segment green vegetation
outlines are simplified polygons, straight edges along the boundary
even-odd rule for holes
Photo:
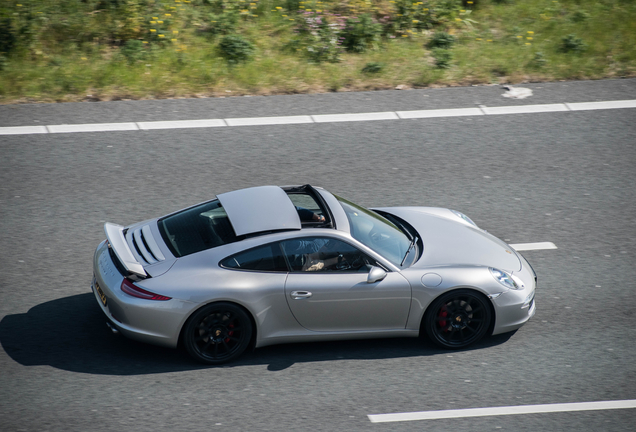
[[[636,0],[323,0],[0,0],[0,102],[97,100],[323,92],[414,87],[636,76]]]

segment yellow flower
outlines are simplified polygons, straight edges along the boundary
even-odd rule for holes
[[[528,31],[527,33],[532,35],[533,33],[534,35],[534,31]]]
[[[492,39],[488,39],[487,42],[492,42],[493,40]]]
[[[460,13],[464,13],[467,11],[465,10],[460,10]]]
[[[150,29],[150,32],[156,32],[156,29]]]
[[[519,38],[517,39],[521,39],[523,37],[519,35],[515,37]]]
[[[313,10],[311,9],[305,9],[310,12]]]
[[[158,37],[162,38],[165,36],[163,34],[159,34]]]
[[[177,30],[173,30],[173,34],[175,34],[175,35],[179,33],[179,31]]]
[[[533,40],[533,38],[532,37],[528,37],[525,39],[529,40]]]
[[[157,21],[158,24],[162,24],[165,22],[163,21]]]
[[[147,41],[143,41],[143,44],[148,44],[148,42]]]
[[[483,39],[481,38],[476,38],[477,41],[481,41]]]
[[[150,24],[156,24],[156,21],[150,21]]]
[[[167,13],[164,15],[168,17],[173,16],[171,14]]]
[[[152,16],[153,20],[157,20],[159,18],[157,17],[153,17]]]
[[[460,18],[455,18],[456,21],[462,21],[462,19]]]
[[[317,13],[322,13],[322,10],[316,10]]]
[[[525,44],[526,46],[530,46],[532,44],[527,42]]]
[[[402,37],[408,37],[408,35],[404,34],[403,33]]]
[[[81,57],[82,60],[87,60],[87,58],[85,57]]]
[[[467,1],[467,4],[473,4],[473,1]]]
[[[287,17],[289,15],[282,15],[282,17]]]
[[[282,7],[276,7],[277,10],[282,10]]]
[[[417,23],[420,21],[416,20],[412,20],[413,23]]]
[[[173,39],[175,38],[171,39],[172,42],[177,42],[177,39]]]

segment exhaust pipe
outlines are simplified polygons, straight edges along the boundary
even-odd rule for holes
[[[107,327],[111,330],[113,334],[117,335],[119,334],[119,330],[113,326],[110,322],[106,322]]]

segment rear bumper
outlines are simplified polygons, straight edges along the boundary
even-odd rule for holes
[[[93,262],[94,272],[91,288],[99,306],[111,325],[126,337],[143,342],[168,347],[177,347],[181,327],[194,305],[190,302],[177,299],[162,301],[147,300],[133,297],[121,291],[120,287],[124,277],[117,269],[109,254],[107,242],[103,241],[96,249]],[[97,291],[97,284],[103,293],[106,300],[105,305]]]

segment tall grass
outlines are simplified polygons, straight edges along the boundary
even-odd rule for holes
[[[404,85],[408,87],[492,83],[636,76],[636,2],[628,0],[526,0],[492,1],[428,0],[330,0],[324,1],[268,0],[58,0],[0,0],[0,102],[97,100],[295,93],[384,89]],[[237,34],[254,45],[254,51],[247,60],[229,64],[219,51],[218,44],[225,34]],[[433,47],[430,42],[437,34],[450,35],[455,42],[449,46]],[[335,54],[327,58],[311,55],[328,44]],[[374,73],[362,72],[369,62],[383,65]]]

